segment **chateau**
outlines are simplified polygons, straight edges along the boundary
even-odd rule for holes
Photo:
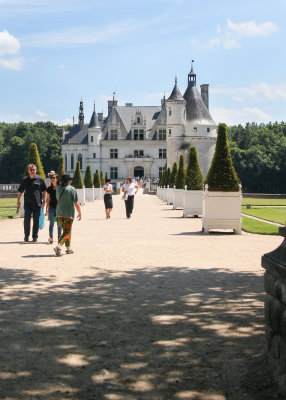
[[[62,152],[65,162],[65,169],[67,173],[73,174],[78,160],[83,174],[89,164],[94,175],[97,168],[107,174],[114,181],[118,181],[128,176],[158,178],[166,165],[171,168],[174,162],[178,162],[180,154],[184,154],[187,163],[188,149],[192,144],[196,147],[200,166],[205,177],[210,166],[214,152],[217,134],[216,130],[217,126],[210,114],[208,108],[209,101],[208,84],[201,84],[201,94],[196,85],[196,75],[192,66],[191,70],[188,76],[188,85],[183,97],[178,87],[177,78],[171,94],[168,99],[162,98],[160,106],[135,106],[131,103],[127,103],[123,106],[118,106],[118,101],[114,98],[108,101],[108,114],[105,118],[102,113],[96,113],[95,106],[89,123],[85,124],[83,102],[80,100],[78,123],[74,124],[70,132],[63,132]]]

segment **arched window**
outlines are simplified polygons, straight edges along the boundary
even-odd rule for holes
[[[64,167],[66,171],[68,169],[67,164],[67,154],[65,154],[65,158]]]
[[[74,154],[71,154],[71,170],[74,170]]]
[[[80,153],[78,156],[78,160],[80,163],[80,168],[82,171],[82,156]]]

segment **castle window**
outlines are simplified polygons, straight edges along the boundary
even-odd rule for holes
[[[140,124],[141,120],[140,121],[140,117],[137,117],[137,123]]]
[[[118,138],[117,130],[111,130],[110,133],[110,140],[117,140]]]
[[[144,130],[139,130],[139,140],[144,140]]]
[[[134,140],[139,140],[138,130],[136,130],[138,129],[134,130]]]
[[[169,134],[170,136],[172,132],[170,128],[169,130]]]
[[[110,178],[113,179],[117,179],[118,177],[118,168],[116,167],[111,167],[110,170]]]
[[[166,155],[166,149],[159,149],[159,158],[163,159],[167,159],[166,158],[167,153]]]
[[[110,149],[110,158],[118,158],[118,149]]]
[[[165,167],[159,167],[159,178],[160,178],[163,172],[164,168]]]
[[[78,156],[78,160],[80,164],[80,169],[82,169],[82,156],[80,153]]]
[[[74,154],[71,154],[71,170],[75,169],[74,168]]]
[[[134,158],[139,158],[137,157],[141,158],[139,157],[144,157],[144,150],[134,150]]]
[[[195,132],[197,132],[197,127],[194,127],[193,130]]]
[[[210,132],[210,128],[207,128],[207,132]]]
[[[169,111],[169,116],[171,116],[172,115],[171,108]]]
[[[91,138],[91,142],[93,142],[93,136],[89,137]]]
[[[96,156],[96,153],[93,153],[93,157],[95,160]]]
[[[162,129],[164,130],[159,130],[159,134],[158,136],[159,140],[166,140],[166,129]]]

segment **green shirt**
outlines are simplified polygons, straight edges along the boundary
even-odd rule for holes
[[[70,218],[74,218],[74,205],[78,200],[78,198],[76,190],[73,186],[69,185],[65,187],[59,186],[57,187],[56,192],[57,201],[58,201],[56,209],[56,216],[59,217]],[[62,191],[64,193],[61,195]]]

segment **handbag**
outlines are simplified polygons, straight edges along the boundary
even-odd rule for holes
[[[44,228],[45,224],[45,212],[44,207],[41,207],[41,210],[39,218],[39,228],[42,229]]]

